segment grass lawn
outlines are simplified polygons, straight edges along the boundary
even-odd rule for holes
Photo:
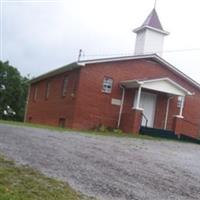
[[[82,195],[74,191],[70,186],[65,183],[46,177],[40,173],[28,167],[20,166],[16,166],[13,161],[9,161],[0,155],[0,200],[89,200],[90,198]]]
[[[108,136],[119,137],[137,138],[140,139],[158,140],[164,140],[166,139],[154,137],[143,135],[134,134],[130,133],[118,133],[106,131],[107,132],[93,131],[90,130],[86,131],[82,131],[78,130],[78,132],[94,135]],[[36,128],[48,129],[49,130],[62,132],[71,131],[76,131],[76,130],[64,128],[49,126],[37,124],[28,123],[20,122],[10,121],[0,120],[0,123],[4,124],[13,125],[29,127]]]

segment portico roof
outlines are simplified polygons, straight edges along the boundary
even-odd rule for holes
[[[141,87],[147,89],[152,90],[169,94],[180,96],[192,95],[192,93],[188,90],[180,85],[174,81],[167,77],[163,77],[165,78],[154,79],[142,80],[129,80],[121,81],[121,85],[125,87],[126,88],[136,88]]]

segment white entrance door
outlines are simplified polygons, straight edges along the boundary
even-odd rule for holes
[[[147,126],[149,127],[153,127],[154,123],[155,112],[156,104],[156,100],[157,96],[154,94],[146,92],[142,92],[141,95],[140,104],[140,108],[143,108],[144,110],[143,112],[146,117],[147,117],[148,121],[148,122]],[[142,121],[142,126],[145,126],[146,125],[146,121],[143,116]]]

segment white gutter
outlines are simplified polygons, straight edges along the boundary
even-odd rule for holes
[[[102,58],[90,60],[82,60],[78,62],[78,65],[85,66],[83,65],[90,64],[108,62],[120,61],[131,60],[143,59],[148,58],[155,58],[153,57],[157,54],[149,54],[151,53],[147,54],[138,55],[130,56],[126,56],[120,57]]]
[[[122,96],[121,101],[119,114],[117,128],[119,128],[120,127],[121,119],[123,108],[125,93],[125,87],[121,86],[122,90]]]

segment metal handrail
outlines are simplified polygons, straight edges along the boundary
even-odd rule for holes
[[[145,127],[147,127],[148,123],[148,119],[144,113],[142,113],[142,117],[144,117],[145,121]]]

